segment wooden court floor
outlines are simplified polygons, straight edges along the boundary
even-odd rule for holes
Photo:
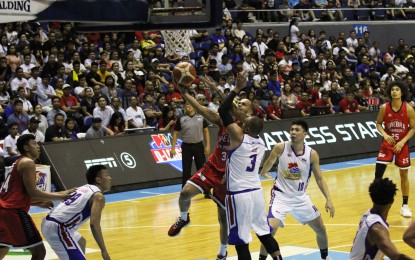
[[[202,196],[198,196],[193,199],[190,211],[191,225],[184,229],[180,235],[172,238],[167,236],[167,230],[175,221],[179,212],[177,204],[179,193],[164,195],[157,195],[153,197],[110,203],[106,205],[102,219],[102,228],[107,247],[112,259],[156,259],[160,260],[169,259],[187,260],[200,259],[215,259],[217,253],[219,242],[217,211],[215,204]],[[328,184],[336,210],[335,218],[330,218],[324,210],[325,201],[313,178],[308,188],[308,192],[318,209],[322,212],[323,220],[326,225],[329,239],[329,249],[340,251],[349,252],[351,247],[360,217],[371,205],[367,187],[374,177],[374,165],[364,165],[340,170],[324,171],[324,175]],[[278,231],[277,238],[280,246],[291,245],[313,248],[317,248],[314,234],[309,227],[300,225],[293,218],[288,217],[286,227]],[[398,249],[411,256],[415,256],[415,250],[407,246],[402,240],[403,231],[411,223],[411,219],[400,218],[399,212],[401,201],[401,194],[399,190],[391,210],[388,219],[391,237]],[[87,224],[79,231],[87,240],[87,248],[99,249],[94,240]],[[413,168],[410,172],[411,190],[409,203],[415,214],[415,174]],[[387,168],[386,176],[391,177],[400,188],[399,170],[392,165]],[[272,186],[272,181],[263,181],[265,200],[269,202],[269,191]],[[260,244],[255,236],[250,246],[251,252],[258,251]],[[88,253],[86,259],[100,259],[100,253]],[[37,214],[33,216],[38,227],[44,214]],[[230,256],[236,256],[235,249],[231,246],[228,250]]]

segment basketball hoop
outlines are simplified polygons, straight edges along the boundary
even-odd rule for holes
[[[188,30],[162,30],[161,33],[164,39],[165,45],[165,51],[166,55],[171,55],[174,53],[178,53],[181,57],[184,55],[188,55],[192,52],[194,51],[192,43],[191,43],[189,35],[190,35],[190,31]]]

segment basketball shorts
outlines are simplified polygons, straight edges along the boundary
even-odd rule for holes
[[[86,258],[78,242],[81,237],[80,233],[75,230],[70,229],[61,224],[53,220],[48,216],[43,219],[41,226],[42,233],[45,238],[60,260],[85,260]]]
[[[6,209],[0,208],[0,245],[9,247],[12,246],[15,248],[29,248],[34,247],[43,243],[39,232],[34,223],[32,219],[28,213],[22,210],[10,209]]]
[[[401,169],[406,169],[410,168],[410,160],[409,147],[407,142],[402,148],[400,152],[401,153],[395,154],[393,151],[393,147],[389,146],[386,141],[383,141],[380,148],[377,158],[377,163],[386,164],[387,164],[393,161],[394,154],[395,156],[395,164]]]
[[[257,235],[261,236],[269,234],[271,230],[266,217],[264,197],[263,196],[263,189],[259,189],[251,191],[226,195],[226,204],[228,227],[228,244],[233,245],[239,245],[246,244],[252,241],[251,227]]]
[[[226,184],[222,184],[223,179],[224,175],[224,172],[219,171],[213,167],[210,163],[206,163],[202,168],[187,181],[188,183],[193,185],[203,193],[208,194],[211,189],[213,189],[212,196],[212,200],[217,203],[219,207],[225,209]]]
[[[287,198],[286,196],[282,196],[281,192],[274,190],[272,190],[271,200],[268,214],[268,218],[275,218],[280,220],[280,226],[284,227],[285,223],[285,219],[287,214],[291,214],[298,222],[304,224],[317,218],[321,215],[317,208],[313,204],[311,200],[307,194],[302,195],[301,197],[291,198]]]

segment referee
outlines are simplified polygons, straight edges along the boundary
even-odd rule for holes
[[[204,164],[206,160],[205,155],[210,155],[210,143],[208,127],[208,123],[201,115],[197,114],[193,107],[187,103],[184,106],[185,114],[177,119],[174,130],[172,143],[172,147],[170,153],[170,157],[173,158],[176,154],[176,148],[177,139],[180,133],[183,141],[181,146],[182,152],[182,167],[183,171],[182,180],[182,187],[184,186],[191,175],[192,162],[194,157],[197,170],[199,170]],[[205,139],[205,148],[202,141],[203,141]]]

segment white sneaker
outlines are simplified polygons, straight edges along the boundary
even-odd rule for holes
[[[406,205],[403,205],[400,211],[400,213],[403,217],[407,217],[408,218],[412,217],[412,213],[409,207],[407,206],[409,205],[404,204]]]
[[[331,260],[333,259],[329,256],[327,256],[325,260]],[[325,259],[320,259],[323,260]]]

